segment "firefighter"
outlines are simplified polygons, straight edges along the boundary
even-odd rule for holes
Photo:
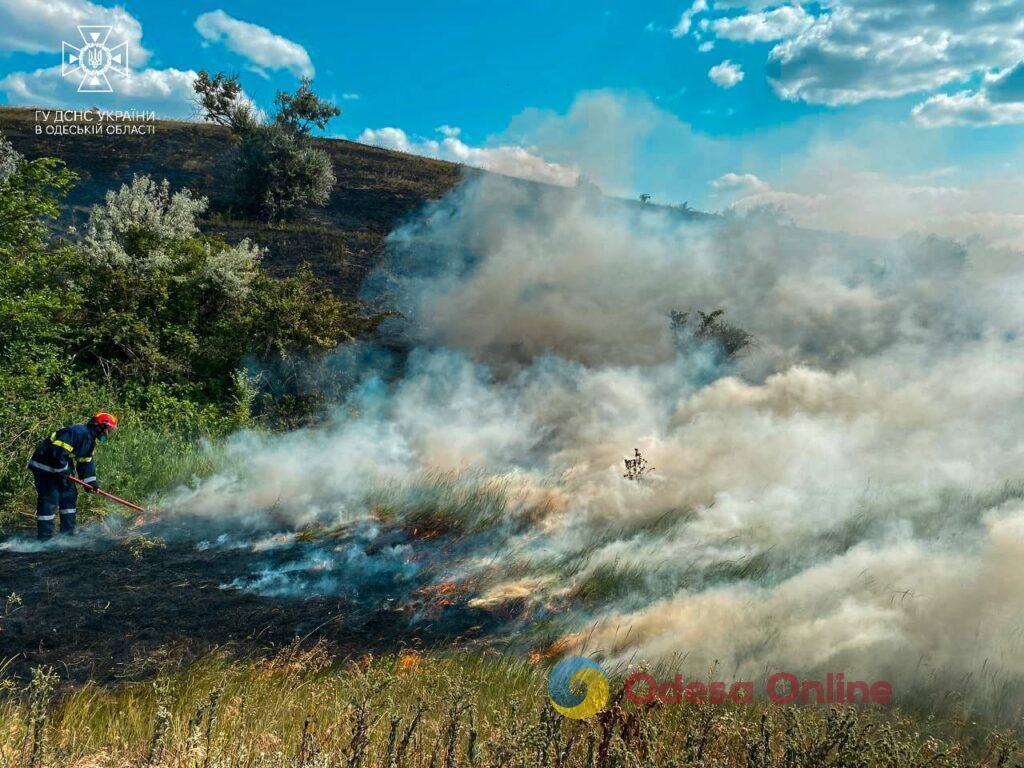
[[[100,412],[83,424],[77,424],[62,428],[38,444],[28,466],[34,477],[37,494],[37,534],[39,539],[46,540],[53,536],[55,518],[59,512],[61,534],[74,535],[76,520],[77,486],[69,478],[74,472],[90,492],[95,493],[99,488],[95,467],[94,454],[96,443],[106,441],[118,425],[118,419],[111,414]]]

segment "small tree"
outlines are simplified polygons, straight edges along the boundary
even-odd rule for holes
[[[733,358],[755,341],[753,335],[743,329],[723,321],[724,310],[717,309],[709,313],[697,310],[695,319],[689,312],[671,311],[669,316],[672,330],[678,346],[685,348],[711,345],[720,356],[726,360]]]
[[[198,103],[205,120],[234,129],[236,115],[241,105],[242,91],[237,75],[228,76],[224,73],[218,73],[212,78],[206,70],[201,70],[193,84],[193,88],[197,95]]]
[[[295,93],[278,92],[275,99],[275,117],[268,123],[245,98],[236,75],[221,73],[211,76],[204,69],[193,83],[205,120],[229,127],[241,140],[237,191],[240,203],[253,214],[265,219],[292,218],[308,208],[325,205],[336,180],[329,156],[311,144],[310,135],[313,129],[323,130],[332,118],[340,115],[340,109],[316,95],[309,79],[304,79]]]
[[[301,84],[294,94],[279,91],[275,98],[276,113],[274,122],[294,135],[309,136],[313,127],[323,130],[331,119],[340,115],[342,111],[334,104],[321,99],[312,91],[312,80],[304,77]]]

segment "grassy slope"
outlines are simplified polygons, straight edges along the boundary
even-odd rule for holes
[[[233,243],[247,236],[268,249],[266,265],[273,271],[287,276],[304,260],[336,291],[347,296],[355,295],[361,281],[381,253],[388,232],[427,201],[440,199],[461,180],[485,172],[448,162],[388,150],[339,139],[321,139],[316,142],[331,155],[337,182],[328,205],[299,223],[270,225],[239,218],[232,213],[232,171],[235,145],[228,130],[214,125],[176,121],[157,121],[155,135],[142,137],[53,137],[35,134],[35,117],[32,109],[0,107],[0,131],[27,157],[57,156],[82,177],[69,197],[65,223],[82,222],[88,207],[102,201],[104,194],[139,173],[168,179],[175,188],[186,187],[210,199],[211,207],[203,229],[222,234]],[[709,218],[709,213],[652,206],[686,219]],[[618,204],[638,208],[638,201],[618,200]],[[539,190],[544,184],[516,181]]]
[[[82,177],[68,199],[67,223],[82,222],[88,206],[102,201],[106,192],[140,173],[168,179],[174,187],[187,187],[211,200],[211,211],[206,223],[207,231],[223,233],[231,242],[248,236],[269,249],[267,264],[272,269],[286,275],[305,260],[339,292],[351,294],[383,246],[387,233],[403,218],[429,200],[440,198],[470,171],[454,164],[395,152],[341,140],[321,140],[317,142],[332,156],[337,183],[328,205],[309,220],[295,225],[271,225],[234,218],[231,213],[232,167],[235,145],[227,129],[212,125],[159,120],[153,137],[55,137],[36,134],[33,110],[0,107],[0,132],[4,133],[18,151],[29,157],[58,156]]]
[[[538,766],[684,765],[811,766],[827,765],[908,766],[1019,765],[995,739],[977,739],[959,723],[913,723],[894,710],[836,716],[823,709],[681,708],[639,716],[627,706],[579,725],[552,716],[545,704],[544,670],[510,658],[494,659],[476,655],[386,658],[338,670],[313,653],[298,652],[263,661],[230,661],[220,656],[175,670],[176,659],[166,658],[166,674],[151,683],[70,689],[51,705],[45,684],[24,695],[4,695],[5,676],[0,658],[0,766],[57,765],[386,765],[390,725],[395,721],[399,740],[412,724],[418,700],[427,708],[404,759],[390,764]],[[83,178],[70,199],[65,224],[81,222],[85,210],[134,173],[148,173],[209,197],[213,208],[204,226],[234,241],[249,236],[269,249],[267,265],[284,275],[305,260],[339,292],[352,295],[382,249],[387,232],[426,201],[441,197],[470,171],[459,166],[338,140],[321,142],[334,161],[338,183],[328,206],[307,223],[274,226],[233,218],[230,199],[233,144],[227,131],[213,126],[161,121],[153,137],[108,139],[36,136],[32,111],[0,107],[0,129],[27,157],[59,156]],[[28,609],[1,600],[0,633]],[[161,666],[159,651],[139,656],[138,664]],[[940,743],[919,732],[936,728],[954,742]],[[145,677],[156,668],[139,669],[127,677]],[[159,713],[161,703],[169,706],[167,717]],[[222,692],[211,705],[210,693]]]

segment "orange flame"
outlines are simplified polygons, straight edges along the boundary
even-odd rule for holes
[[[417,672],[423,661],[422,655],[414,651],[402,651],[398,660],[398,668],[400,672]]]

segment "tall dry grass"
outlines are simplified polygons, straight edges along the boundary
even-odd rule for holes
[[[270,659],[235,660],[220,652],[183,668],[169,667],[149,681],[61,690],[52,672],[38,669],[25,687],[6,684],[0,704],[0,768],[25,768],[127,766],[190,768],[363,768],[448,768],[492,766],[496,768],[596,768],[692,766],[754,768],[820,768],[824,766],[905,768],[1021,765],[1018,744],[1006,734],[987,732],[976,724],[951,721],[916,722],[893,710],[753,705],[639,708],[618,697],[598,716],[578,723],[558,716],[546,701],[546,667],[491,654],[421,655],[411,652],[336,664],[321,646],[304,649],[293,647]]]

